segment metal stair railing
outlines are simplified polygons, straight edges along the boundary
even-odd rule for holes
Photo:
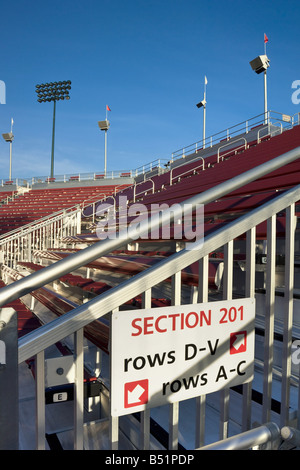
[[[94,217],[96,203],[102,202],[108,197],[104,193],[100,193],[90,198],[83,201],[83,202],[67,208],[62,209],[28,224],[22,226],[0,236],[0,249],[4,254],[4,262],[14,267],[18,261],[31,261],[32,253],[35,249],[43,249],[57,247],[57,242],[59,237],[69,236],[73,236],[81,232],[81,220],[82,214],[85,208],[92,206],[93,210],[93,219]],[[118,187],[115,187],[115,194],[116,192]]]
[[[57,279],[63,275],[67,274],[102,256],[107,254],[134,240],[125,230],[125,234],[121,232],[119,238],[103,240],[82,250],[69,256],[65,259],[43,269],[42,272],[34,273],[16,284],[5,287],[0,292],[0,307],[26,293],[30,293],[33,290]],[[246,172],[216,186],[177,205],[176,209],[169,208],[161,213],[161,218],[151,222],[151,227],[148,219],[140,223],[140,236],[148,233],[150,229],[155,230],[162,226],[164,223],[172,221],[182,214],[182,207],[187,204],[194,208],[200,204],[206,204],[215,200],[265,175],[274,171],[282,166],[297,160],[300,156],[300,147],[285,153]]]
[[[288,232],[292,233],[294,221],[292,216],[294,204],[300,197],[300,185],[273,200],[230,223],[225,227],[195,244],[193,249],[186,248],[165,260],[115,287],[93,300],[30,333],[19,340],[19,364],[31,357],[36,355],[37,389],[37,420],[39,427],[37,434],[37,448],[44,448],[45,423],[43,366],[45,349],[71,334],[75,333],[75,408],[74,445],[76,449],[83,447],[83,413],[82,409],[83,391],[83,328],[92,321],[116,309],[127,300],[141,294],[149,292],[151,288],[172,275],[176,280],[173,295],[173,302],[177,302],[179,285],[177,273],[196,261],[208,259],[209,253],[222,246],[230,246],[233,240],[244,233],[253,233],[253,228],[265,220],[274,220],[275,214],[287,208],[290,212]],[[85,249],[40,271],[1,289],[0,294],[0,306],[20,297],[97,258],[124,244],[124,236],[117,240],[106,240]],[[194,207],[198,204],[204,204],[224,195],[300,157],[300,147],[297,148],[261,165],[186,201]],[[176,211],[166,210],[154,224],[158,227],[172,216],[176,217]],[[267,371],[266,378],[266,391],[267,403],[264,407],[266,419],[270,413],[269,404],[271,399]],[[149,221],[140,224],[141,234],[149,231]],[[243,422],[247,422],[248,407],[243,405]],[[253,258],[255,244],[251,243],[251,257]],[[114,418],[111,422],[114,435],[116,423]],[[174,417],[179,410],[173,406]],[[226,429],[225,417],[221,428]],[[227,271],[227,279],[231,278]],[[267,361],[269,366],[273,361]],[[224,399],[223,405],[228,402]],[[272,238],[275,236],[273,229]],[[228,299],[230,294],[228,287]]]
[[[75,384],[80,401],[82,398],[82,372],[83,368],[82,349],[83,326],[111,311],[116,311],[121,303],[140,294],[149,292],[151,288],[170,276],[174,276],[184,268],[199,259],[204,260],[208,258],[209,253],[221,246],[229,246],[234,238],[244,233],[250,233],[253,228],[267,218],[274,220],[275,214],[294,204],[300,197],[300,186],[297,186],[273,201],[229,224],[226,229],[221,229],[213,235],[207,237],[201,250],[183,250],[166,260],[129,280],[124,282],[99,298],[81,306],[66,314],[61,319],[55,320],[23,338],[19,342],[19,363],[36,354],[37,359],[37,378],[38,390],[37,401],[41,409],[40,413],[39,422],[43,424],[39,432],[40,443],[43,443],[44,435],[43,375],[44,350],[49,346],[73,333],[77,336],[75,356],[82,359],[76,363],[79,375]],[[268,418],[271,410],[270,375],[269,369],[272,365],[272,347],[267,344],[266,350],[269,355],[264,373],[264,396],[263,415]],[[79,424],[75,431],[75,448],[83,448],[83,430],[81,405],[76,402],[75,406],[81,418],[77,419]],[[249,415],[250,409],[247,397],[251,390],[247,390],[250,384],[246,384],[243,400],[243,423],[249,422]],[[112,418],[111,425],[116,435],[118,423],[116,418]],[[291,209],[289,232],[293,234],[294,222]],[[283,390],[289,379],[289,372],[287,368],[283,381]],[[225,418],[221,418],[220,426],[225,429],[228,424]],[[286,270],[292,272],[292,256]],[[228,405],[225,395],[223,404],[226,410]],[[286,396],[285,406],[289,409],[289,400]],[[289,340],[288,336],[283,346],[288,347]],[[174,413],[176,422],[178,411],[175,407]],[[255,246],[252,246],[252,256],[255,251]],[[175,298],[179,292],[179,284],[175,295]],[[267,332],[272,331],[272,325],[270,325]],[[226,431],[224,433],[223,438],[228,436]],[[227,265],[226,269],[233,269]],[[230,390],[225,390],[225,394]]]
[[[198,450],[247,450],[264,446],[264,450],[275,450],[279,448],[281,441],[281,434],[280,429],[276,423],[271,422],[245,432],[214,443],[197,449]]]

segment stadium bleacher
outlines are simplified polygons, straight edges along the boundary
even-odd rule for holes
[[[233,151],[217,164],[217,155],[210,157],[210,165],[205,169],[198,161],[176,167],[177,175],[170,176],[170,171],[152,178],[155,187],[144,182],[146,190],[139,188],[140,196],[133,197],[133,186],[120,187],[116,196],[126,196],[131,204],[135,202],[142,203],[149,212],[153,204],[175,204],[239,174],[294,148],[300,144],[300,130],[297,126],[283,134],[263,141],[258,145],[252,145],[237,154]],[[299,180],[300,160],[277,170],[273,173],[205,206],[204,236],[225,225],[230,220],[276,197],[278,193],[296,184]],[[115,193],[115,185],[104,186],[32,190],[1,207],[0,212],[3,233],[43,216],[51,214],[65,207],[81,204],[88,200],[100,198],[110,202],[109,196]],[[131,251],[120,254],[111,254],[86,266],[88,268],[103,271],[131,276],[145,269],[171,253],[173,249],[160,253],[161,239],[156,241],[157,247],[155,252],[140,251],[135,254]],[[35,251],[34,256],[41,263],[49,264],[67,256],[75,250],[63,248]],[[220,289],[220,263],[222,263],[222,253],[216,253],[210,261],[209,285],[212,290]],[[99,294],[109,288],[109,284],[85,279],[80,280],[70,275],[68,283]],[[64,237],[60,240],[64,246],[75,243],[78,251],[83,243],[88,244],[100,241],[95,232],[81,234],[71,237]],[[182,272],[182,284],[188,286],[196,286],[198,282],[197,266],[195,265]],[[266,223],[258,227],[258,238],[266,239]],[[283,236],[285,222],[283,216],[277,220],[278,230]],[[116,219],[118,216],[118,197],[114,197],[116,208]],[[145,240],[138,240],[142,247],[148,246]],[[182,233],[176,241],[185,241]],[[171,229],[170,240],[174,239],[174,234]],[[31,268],[37,270],[37,265],[31,264]],[[244,254],[238,254],[240,260]],[[171,299],[163,299],[167,303]],[[20,265],[25,266],[23,261]]]
[[[41,218],[52,214],[63,209],[78,205],[83,205],[89,201],[102,199],[109,195],[114,194],[116,186],[114,184],[105,186],[63,188],[39,189],[33,189],[23,194],[15,195],[14,199],[7,204],[3,204],[0,208],[1,226],[0,235],[8,232]],[[0,192],[0,197],[8,195],[13,193]]]
[[[53,188],[33,189],[8,201],[7,196],[12,196],[12,192],[1,192],[0,218],[1,222],[0,234],[5,238],[10,232],[63,209],[81,205],[83,218],[90,221],[89,231],[69,236],[60,235],[56,248],[34,249],[30,261],[25,259],[8,266],[2,265],[2,287],[40,270],[77,252],[94,243],[100,243],[97,225],[102,218],[101,206],[103,202],[112,204],[117,228],[123,224],[122,201],[127,200],[126,211],[137,202],[145,208],[144,217],[150,214],[154,205],[181,203],[193,196],[199,194],[300,146],[300,125],[277,135],[250,142],[245,148],[231,149],[223,154],[216,153],[203,160],[195,154],[195,160],[178,165],[137,184],[120,186],[110,185],[69,188]],[[60,277],[55,283],[40,288],[30,293],[34,301],[23,298],[10,304],[18,313],[19,338],[38,327],[42,324],[39,312],[29,307],[39,304],[58,317],[93,298],[102,294],[129,278],[166,259],[187,241],[183,233],[172,227],[169,239],[137,239],[133,246],[125,245],[120,249],[83,266],[80,270]],[[298,159],[204,206],[204,237],[226,226],[229,222],[274,199],[299,183],[300,163]],[[222,298],[224,260],[224,253],[221,249],[210,254],[209,263],[208,286],[209,294],[218,299]],[[84,333],[87,340],[105,353],[109,355],[109,324],[107,319],[100,319],[85,327]],[[181,277],[184,302],[189,303],[200,281],[198,261],[181,271]],[[151,293],[151,307],[171,306],[172,298],[171,289],[172,279],[168,278],[161,286]],[[240,263],[246,260],[245,234],[237,238],[240,243],[234,252],[235,278],[241,280],[245,274]],[[284,213],[276,215],[276,237],[284,239],[286,231],[286,217]],[[144,302],[140,295],[119,305],[121,309],[140,309]],[[257,225],[256,236],[257,248],[260,241],[265,242],[267,235],[267,222]],[[235,283],[234,292],[237,297],[243,281]],[[257,266],[264,267],[258,256],[264,254],[259,248],[257,252]],[[296,247],[298,250],[299,234],[296,229]],[[97,378],[92,374],[88,380],[95,382]],[[265,287],[263,282],[255,287],[261,289]],[[296,216],[299,217],[299,207],[296,203]],[[128,217],[127,223],[134,221],[134,217]],[[284,252],[279,249],[278,254],[284,258]],[[30,364],[34,372],[34,360]]]

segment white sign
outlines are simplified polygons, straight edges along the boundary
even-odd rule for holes
[[[221,389],[238,385],[252,380],[254,367],[254,334],[255,300],[251,298],[188,305],[118,312],[112,315],[111,368],[111,416],[119,416],[217,391]]]

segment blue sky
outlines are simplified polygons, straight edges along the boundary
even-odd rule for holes
[[[34,85],[53,81],[72,80],[71,100],[57,102],[55,153],[55,174],[102,171],[104,167],[104,134],[98,128],[97,121],[105,119],[106,103],[111,109],[107,116],[112,124],[108,132],[108,170],[133,169],[158,158],[169,158],[172,152],[202,138],[202,112],[194,105],[203,98],[204,75],[208,78],[206,136],[210,135],[263,112],[263,76],[254,74],[248,62],[264,52],[264,33],[268,35],[267,53],[271,61],[268,73],[268,109],[292,115],[300,111],[300,106],[292,103],[292,82],[300,79],[299,45],[300,41],[300,2],[292,0],[281,1],[195,0],[41,0],[17,0],[2,3],[0,36],[1,56],[0,79],[6,84],[6,104],[0,104],[0,133],[10,131],[10,119],[14,118],[13,177],[46,175],[50,173],[52,119],[53,103],[37,103]],[[9,146],[0,138],[0,178],[8,178]]]

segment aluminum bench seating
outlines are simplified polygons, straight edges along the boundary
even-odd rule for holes
[[[203,171],[203,163],[200,157],[195,153],[194,160],[180,164],[161,174],[152,176],[150,180],[141,181],[136,185],[135,192],[135,201],[140,200],[145,194],[153,193],[153,186],[155,192],[159,191],[165,187],[175,183],[184,178]],[[204,158],[204,169],[211,168],[217,163],[218,159],[217,154]],[[133,201],[134,195],[134,190],[132,186],[120,192],[120,195],[126,195],[129,201]],[[235,154],[239,151],[240,153],[246,149],[238,149],[238,147],[231,150],[229,155],[228,151],[224,151],[223,154],[225,153],[227,158]],[[253,144],[257,144],[257,141],[248,144],[248,147]],[[221,151],[220,158],[222,158],[222,153]]]
[[[216,185],[256,166],[300,145],[300,131],[298,126],[280,135],[274,137],[270,140],[262,143],[245,151],[243,155],[236,155],[227,160],[222,161],[214,167],[202,172],[198,175],[194,175],[183,180],[178,184],[166,187],[158,194],[148,195],[143,198],[143,203],[156,203],[169,200],[170,202],[177,197],[183,200],[195,194],[206,190]]]
[[[7,304],[2,308],[12,308],[17,312],[18,332],[18,339],[23,336],[40,327],[42,323],[36,315],[25,305],[18,299]],[[84,371],[84,378],[86,393],[85,397],[94,396],[97,394],[96,390],[91,390],[91,384],[97,382],[97,378],[91,375],[89,371],[85,368]],[[71,351],[63,344],[60,342],[55,344],[60,355],[66,356],[71,354]],[[51,398],[47,400],[47,396],[58,392],[61,387],[57,386],[55,387],[45,388],[46,399],[46,403],[52,403]],[[35,379],[35,359],[31,358],[26,361],[33,376]],[[102,343],[107,345],[107,340],[105,334],[106,330],[103,335],[105,338]],[[5,286],[4,282],[0,279],[0,288]]]
[[[151,256],[131,255],[127,254],[125,255],[107,255],[85,265],[85,267],[110,272],[116,272],[125,276],[130,276],[135,275],[162,260],[165,256]],[[34,257],[38,259],[46,259],[56,261],[64,258],[79,250],[51,249],[53,250],[38,250],[34,251]],[[194,263],[193,265],[182,270],[182,274],[181,279],[183,284],[187,286],[198,286],[198,263]],[[215,290],[218,288],[216,282],[216,275],[220,262],[219,260],[214,259],[209,262],[209,285],[210,289]],[[166,279],[167,282],[171,282],[171,279]]]
[[[72,274],[68,274],[59,278],[59,282],[60,281],[69,285],[70,286],[77,287],[81,289],[94,295],[99,295],[108,290],[112,288],[112,286],[106,283],[100,281],[96,281],[90,278],[85,278],[81,276]],[[35,263],[29,262],[20,262],[18,266],[23,266],[31,272],[34,272],[44,268],[44,266]],[[160,299],[152,298],[152,306],[161,306],[168,305],[169,301],[166,299]],[[129,301],[124,305],[134,305],[135,307],[140,306],[142,301],[140,296],[139,296]]]
[[[36,315],[25,305],[18,298],[17,300],[10,302],[2,308],[12,308],[16,311],[17,315],[18,333],[18,339],[25,335],[38,328],[43,324]],[[58,342],[56,345],[61,354],[66,355],[70,353],[65,346]],[[35,375],[35,364],[33,358],[26,361],[34,377]],[[85,382],[92,382],[96,380],[96,378],[91,376],[85,369],[84,378]],[[0,288],[5,286],[5,283],[0,279]]]
[[[107,195],[115,191],[116,185],[110,185],[106,186],[85,187],[73,188],[60,188],[32,190],[16,198],[7,204],[0,207],[0,234],[5,233],[43,217],[59,211],[64,208],[68,208],[83,203],[92,197],[101,199]],[[122,185],[121,188],[127,187],[129,185]]]
[[[181,202],[195,195],[205,191],[218,184],[228,179],[225,166],[223,166],[226,162],[222,162],[217,166],[222,174],[222,181],[212,177],[210,182],[208,177],[201,179],[198,175],[193,176],[186,180],[181,181],[180,183],[167,188],[159,193],[145,196],[141,202],[149,207],[150,204],[161,204],[164,202],[170,204]],[[250,194],[253,192],[276,189],[287,188],[299,183],[299,178],[297,179],[298,174],[294,172],[299,170],[299,162],[294,167],[290,167],[291,172],[267,177],[253,182],[231,193],[232,195],[245,194]],[[233,177],[241,173],[236,171],[232,171],[229,177]],[[211,177],[216,175],[212,175],[215,171],[215,169],[211,170]],[[205,176],[206,177],[208,174],[208,170]]]
[[[0,203],[3,202],[5,202],[7,199],[7,197],[12,197],[14,193],[14,191],[0,191]]]
[[[49,289],[50,288],[42,287],[31,292],[31,296],[35,298],[39,302],[56,315],[60,316],[74,309],[77,305],[73,302]],[[92,323],[84,328],[84,335],[94,344],[103,350],[108,352],[108,323],[103,319],[92,322]],[[18,276],[18,278],[23,277],[22,273],[11,268],[5,268],[9,276]]]
[[[211,233],[216,229],[225,224],[234,217],[240,216],[244,213],[269,201],[276,197],[279,193],[273,190],[272,191],[239,197],[227,197],[205,205],[204,212],[204,235]],[[91,233],[81,234],[74,236],[64,237],[61,241],[68,244],[73,243],[86,243],[88,244],[98,242],[102,235],[99,233]],[[170,240],[185,240],[184,234],[182,231],[178,236],[178,227],[176,228],[177,238],[171,226],[169,234],[170,234]],[[102,240],[109,236],[109,231],[107,232],[103,232]],[[296,206],[296,215],[299,215],[300,211],[299,206]],[[192,227],[195,232],[194,222],[192,221],[193,226]],[[143,239],[138,239],[139,242],[143,243]],[[260,231],[260,237],[261,236],[264,231]],[[163,230],[161,229],[160,232],[160,238]],[[132,222],[134,218],[127,221]],[[144,217],[148,217],[146,213]],[[285,220],[283,216],[282,220]],[[257,228],[260,230],[260,226]]]

